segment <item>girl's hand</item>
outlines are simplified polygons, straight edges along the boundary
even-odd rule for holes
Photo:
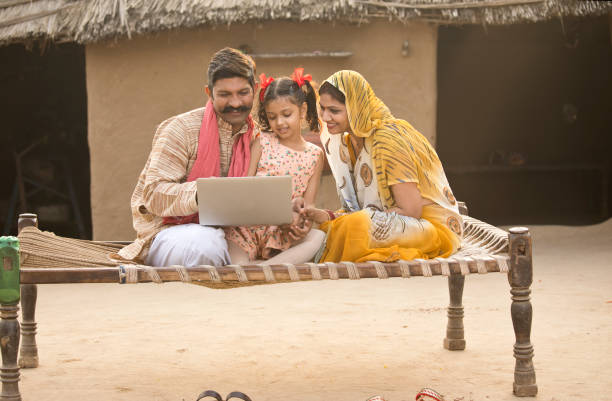
[[[297,197],[291,200],[292,205],[292,209],[294,213],[303,214],[303,213],[305,206],[305,201],[303,197],[298,197]]]
[[[304,238],[308,233],[312,227],[312,221],[307,220],[303,220],[297,225],[290,225],[289,230],[289,236],[294,240],[299,240]]]
[[[320,224],[329,220],[330,220],[330,218],[329,214],[325,210],[313,207],[309,207],[304,209],[304,216],[309,220],[314,222],[315,223]]]

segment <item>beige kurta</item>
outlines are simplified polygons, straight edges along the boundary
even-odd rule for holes
[[[170,118],[161,123],[157,129],[153,140],[152,149],[145,166],[140,175],[131,199],[131,208],[134,228],[137,234],[135,241],[119,251],[118,257],[142,263],[145,259],[151,242],[157,233],[166,227],[163,223],[163,217],[192,215],[198,211],[196,200],[196,181],[186,182],[188,176],[197,156],[199,133],[205,108],[199,108]],[[219,129],[220,155],[220,169],[222,176],[226,176],[229,169],[234,141],[249,129],[246,123],[236,134],[232,134],[232,126],[217,115]],[[255,126],[254,138],[259,131]]]

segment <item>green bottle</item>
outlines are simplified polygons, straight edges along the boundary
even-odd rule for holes
[[[19,239],[12,236],[2,236],[0,239],[0,303],[5,304],[13,304],[18,302],[20,298],[20,270],[19,247]]]

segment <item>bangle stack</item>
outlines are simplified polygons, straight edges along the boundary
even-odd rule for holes
[[[330,210],[325,210],[327,213],[330,221],[335,219],[336,217],[336,215]]]

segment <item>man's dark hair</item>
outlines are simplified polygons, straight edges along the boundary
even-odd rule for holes
[[[210,61],[208,69],[208,88],[212,91],[214,85],[217,80],[226,78],[239,77],[246,79],[253,89],[255,85],[255,63],[251,57],[238,50],[227,47],[220,50],[214,54]]]

